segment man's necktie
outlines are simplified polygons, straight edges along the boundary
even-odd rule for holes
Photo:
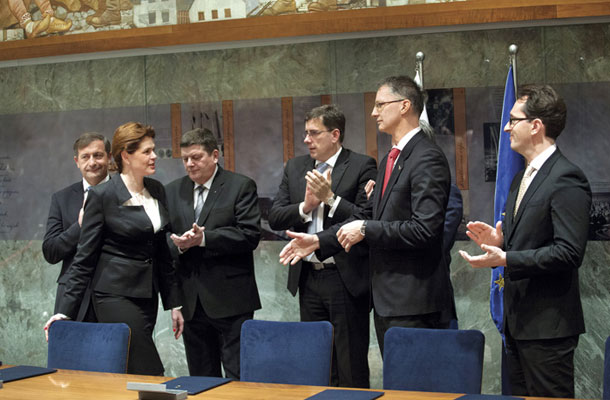
[[[397,148],[392,148],[389,153],[387,160],[382,191],[382,196],[383,196],[390,177],[391,175],[394,164],[400,153],[400,150]]]
[[[317,233],[323,229],[323,223],[319,223],[318,218],[318,213],[320,206],[314,208],[312,212],[312,222],[308,230],[308,233]],[[329,167],[329,164],[323,162],[316,165],[315,169],[323,175]]]
[[[526,191],[530,181],[531,176],[535,170],[535,168],[529,165],[528,165],[524,174],[521,181],[516,201],[514,210],[513,217],[517,215],[518,209]]]
[[[202,186],[198,186],[196,189],[197,193],[195,207],[195,222],[197,222],[201,213],[203,206],[204,201],[203,200],[203,192],[205,188]]]

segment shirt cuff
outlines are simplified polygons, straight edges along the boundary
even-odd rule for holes
[[[304,202],[301,202],[299,205],[299,213],[302,219],[303,224],[304,223],[311,222],[312,220],[312,214],[311,210],[309,213],[304,213]]]
[[[199,243],[199,247],[204,247],[206,246],[205,239],[205,232],[202,232],[202,239],[200,245]]]
[[[335,201],[332,208],[330,209],[328,213],[328,217],[331,218],[334,216],[334,212],[335,212],[341,199],[340,195],[335,198]]]

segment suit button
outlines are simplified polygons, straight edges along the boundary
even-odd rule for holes
[[[147,245],[152,246],[153,245],[153,241],[149,240],[148,242],[147,240]]]

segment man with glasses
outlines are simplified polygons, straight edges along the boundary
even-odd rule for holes
[[[297,232],[307,232],[314,237],[317,232],[334,224],[342,222],[364,207],[367,201],[365,184],[376,175],[376,164],[374,159],[342,147],[345,132],[345,116],[335,105],[324,105],[315,108],[306,114],[304,141],[309,150],[309,154],[289,160],[286,164],[279,190],[269,214],[269,222],[272,229],[292,229]],[[327,320],[333,324],[335,336],[334,341],[332,384],[345,387],[369,387],[368,361],[370,296],[369,291],[369,276],[366,249],[359,248],[352,253],[339,252],[332,257],[317,257],[313,254],[289,268],[288,289],[294,295],[299,291],[300,314],[303,321],[314,321]]]
[[[423,94],[418,85],[408,76],[394,76],[384,80],[377,92],[372,115],[376,120],[379,130],[392,136],[392,149],[381,162],[372,198],[364,212],[355,214],[352,221],[341,226],[337,225],[319,234],[319,244],[306,235],[295,238],[282,252],[281,262],[291,262],[316,249],[319,257],[328,257],[341,248],[350,253],[363,241],[369,247],[375,327],[380,350],[383,356],[384,334],[391,327],[448,328],[452,309],[452,289],[443,249],[443,238],[445,215],[450,187],[450,169],[442,150],[428,139],[419,126],[419,120],[423,107]]]
[[[514,177],[506,203],[506,218],[494,227],[478,221],[469,223],[467,235],[486,253],[474,257],[463,251],[459,253],[475,268],[505,266],[504,289],[504,314],[503,319],[510,386],[513,395],[574,398],[574,353],[581,333],[585,332],[583,313],[579,292],[578,271],[583,259],[588,236],[591,195],[589,183],[580,169],[565,158],[554,143],[565,126],[566,108],[564,101],[550,86],[530,85],[520,89],[518,99],[510,113],[510,120],[503,129],[510,135],[511,148],[522,155],[527,163],[527,168]]]

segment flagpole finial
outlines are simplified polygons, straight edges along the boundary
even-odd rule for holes
[[[416,53],[416,60],[419,61],[423,61],[425,58],[425,54],[422,52],[420,51]]]
[[[518,50],[518,46],[515,44],[511,44],[508,49],[509,50],[509,54],[513,55],[517,55],[516,54]]]

